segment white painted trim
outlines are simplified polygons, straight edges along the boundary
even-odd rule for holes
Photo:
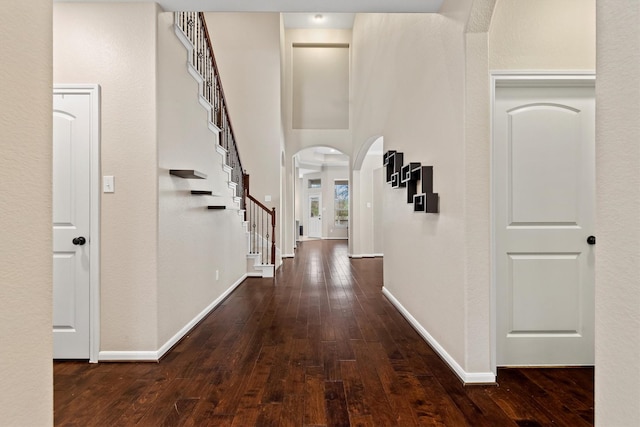
[[[455,360],[427,331],[403,306],[391,293],[387,288],[383,287],[382,291],[385,296],[396,308],[410,324],[450,367],[465,384],[478,384],[495,383],[496,375],[492,372],[466,372]]]
[[[99,357],[99,361],[158,361],[214,309],[238,287],[249,275],[245,274],[233,284],[201,312],[197,315],[172,337],[161,347],[156,351],[101,351]]]
[[[293,254],[283,254],[282,253],[281,258],[295,258],[295,255]]]
[[[53,94],[61,92],[67,93],[86,94],[90,97],[90,115],[91,119],[90,128],[90,238],[90,244],[89,313],[89,363],[97,363],[99,358],[100,332],[100,221],[100,207],[102,186],[101,181],[100,139],[101,133],[100,100],[100,86],[96,84],[53,84]]]
[[[348,237],[323,237],[320,239],[325,240],[348,240]]]
[[[496,87],[511,84],[536,82],[545,83],[556,83],[561,84],[574,83],[580,85],[595,85],[596,74],[594,70],[490,70],[490,186],[490,251],[491,256],[490,311],[490,328],[491,334],[490,345],[491,351],[490,364],[493,374],[497,375],[497,319],[496,247],[495,238],[496,234],[494,206],[496,202],[494,169],[495,146],[494,141],[494,131],[493,127],[496,92]]]
[[[352,171],[360,171],[363,163],[366,157],[369,153],[371,146],[379,139],[384,137],[381,135],[376,135],[367,139],[360,147],[357,154],[353,159],[352,166]]]
[[[104,362],[109,361],[114,362],[118,361],[119,362],[156,362],[159,360],[157,351],[101,351],[99,354],[99,361]]]
[[[381,254],[353,254],[349,256],[352,258],[357,258],[355,259],[364,258],[370,258],[383,257],[384,255],[380,253]]]
[[[490,70],[491,77],[500,80],[527,80],[531,79],[548,80],[579,80],[584,78],[595,79],[595,70]]]

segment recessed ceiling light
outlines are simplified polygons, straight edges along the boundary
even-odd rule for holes
[[[317,14],[314,16],[314,20],[318,22],[323,20],[324,18],[325,17],[321,14]]]

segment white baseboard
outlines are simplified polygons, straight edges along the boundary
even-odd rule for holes
[[[114,362],[118,361],[123,362],[157,362],[159,359],[157,351],[99,351],[98,362]]]
[[[353,254],[349,256],[352,258],[358,259],[361,258],[371,258],[382,257],[385,255],[381,254]]]
[[[174,346],[192,329],[214,309],[247,278],[247,274],[245,274],[239,279],[203,310],[190,321],[161,347],[156,351],[101,351],[99,354],[99,361],[143,361],[156,362],[168,351]]]
[[[389,290],[383,287],[382,292],[388,299],[411,325],[451,368],[465,384],[482,384],[495,383],[495,375],[491,372],[466,372],[456,361],[427,331],[404,307],[391,293]]]
[[[293,254],[283,254],[282,253],[281,258],[293,258],[296,256]]]
[[[348,240],[348,237],[322,237],[322,240]]]

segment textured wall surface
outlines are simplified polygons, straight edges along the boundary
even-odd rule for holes
[[[101,351],[156,350],[158,346],[156,330],[157,296],[157,165],[156,142],[156,8],[155,4],[55,3],[54,11],[54,83],[96,83],[101,85],[101,159],[102,175],[115,175],[115,194],[101,194]]]
[[[3,12],[0,17],[0,55],[3,59],[0,68],[0,134],[2,154],[0,158],[0,218],[3,228],[0,244],[0,353],[0,426],[45,426],[53,424],[52,347],[52,255],[51,203],[52,143],[51,18],[51,2],[44,0],[33,2],[10,0],[3,3]]]
[[[360,184],[356,187],[354,184],[352,199],[353,203],[352,210],[354,213],[351,228],[357,228],[357,233],[354,229],[352,236],[358,242],[351,242],[354,249],[354,254],[364,254],[366,255],[382,253],[382,248],[379,243],[376,251],[375,243],[378,236],[382,236],[381,232],[383,225],[379,213],[381,207],[379,195],[384,189],[386,176],[382,177],[379,173],[374,174],[375,171],[382,168],[382,155],[378,154],[368,154],[362,163],[360,170],[353,173],[354,181],[357,179]]]
[[[597,247],[596,270],[596,398],[595,408],[596,426],[640,426],[640,116],[640,5],[636,2],[597,2],[598,40],[597,44],[596,125]]]
[[[404,191],[385,189],[384,220],[385,285],[421,324],[467,372],[488,372],[491,364],[490,177],[490,69],[594,69],[595,41],[594,2],[565,1],[536,3],[499,0],[495,6],[489,34],[488,19],[494,9],[494,1],[449,3],[438,16],[358,15],[353,35],[353,110],[354,154],[373,135],[385,136],[385,150],[394,149],[405,153],[405,162],[417,161],[434,166],[434,190],[441,196],[440,215],[417,217],[404,202]],[[468,16],[471,21],[465,31],[464,24]]]
[[[198,86],[195,79],[187,72],[187,50],[174,34],[172,13],[161,13],[158,18],[158,202],[159,206],[158,217],[158,338],[161,346],[211,303],[219,297],[246,273],[247,240],[242,224],[243,219],[232,200],[234,194],[227,184],[229,177],[222,167],[223,157],[216,151],[217,137],[209,130],[207,113],[198,100]],[[169,169],[195,169],[208,175],[206,180],[188,180],[169,176]],[[190,195],[190,190],[211,190],[220,197]],[[218,210],[207,210],[206,205],[224,205],[236,209]]]
[[[543,69],[550,70],[595,69],[595,0],[540,0],[532,2],[509,0],[497,0],[489,34],[490,48],[490,68],[495,70],[506,69]]]
[[[207,13],[206,17],[236,136],[243,166],[252,178],[250,184],[251,194],[268,207],[276,207],[278,220],[276,242],[278,249],[282,248],[282,213],[280,203],[280,190],[281,182],[280,171],[283,134],[280,112],[281,98],[280,16],[276,13]],[[266,194],[272,197],[270,202],[265,201]]]
[[[405,163],[411,161],[434,166],[434,191],[440,193],[440,215],[415,213],[412,206],[406,203],[406,189],[394,189],[384,183],[383,228],[384,250],[384,285],[425,329],[432,335],[462,367],[465,360],[464,262],[463,183],[464,171],[463,140],[464,59],[463,28],[455,20],[439,15],[357,15],[353,32],[353,114],[354,146],[351,153],[358,153],[361,145],[375,135],[384,135],[384,149],[404,152]]]

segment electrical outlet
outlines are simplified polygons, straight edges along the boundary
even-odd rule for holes
[[[219,279],[219,270],[216,270],[215,274],[215,278],[217,282]]]

